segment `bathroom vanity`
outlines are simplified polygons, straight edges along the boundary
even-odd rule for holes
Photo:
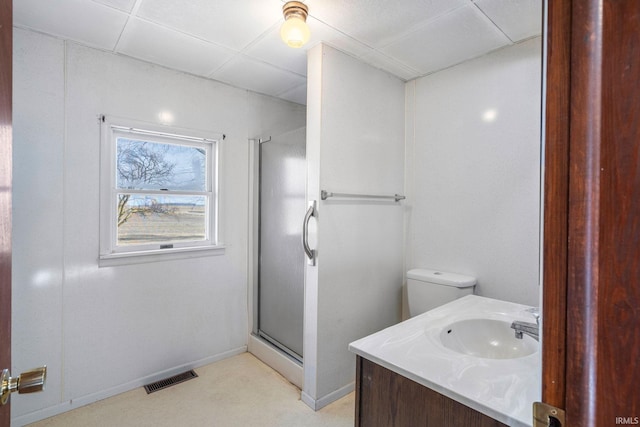
[[[356,382],[356,406],[355,427],[364,427],[382,426],[389,427],[442,426],[489,427],[507,426],[500,422],[403,376],[357,355]]]
[[[354,342],[348,348],[357,355],[356,404],[356,426],[414,427],[435,425],[446,427],[501,426],[530,427],[532,423],[532,403],[540,400],[540,354],[537,341],[527,335],[518,341],[509,325],[516,320],[528,322],[535,321],[527,306],[477,296],[469,295]]]

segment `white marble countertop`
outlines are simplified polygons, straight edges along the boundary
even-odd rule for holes
[[[541,399],[541,363],[539,350],[528,356],[512,359],[490,359],[462,354],[444,347],[440,342],[439,335],[444,327],[460,320],[482,318],[511,321],[515,320],[534,321],[532,315],[525,311],[531,307],[473,295],[469,295],[351,343],[349,350],[388,369],[404,376],[503,423],[515,427],[532,427],[532,403]]]

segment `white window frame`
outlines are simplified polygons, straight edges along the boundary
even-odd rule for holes
[[[100,266],[105,266],[223,254],[225,246],[220,243],[219,214],[218,164],[220,145],[224,135],[166,126],[161,126],[103,115],[99,117],[101,130],[100,171]],[[138,137],[153,142],[198,147],[206,150],[206,192],[192,192],[153,190],[118,190],[116,174],[117,138],[127,134],[134,138]],[[201,195],[208,198],[208,203],[205,207],[207,221],[204,240],[161,242],[151,244],[117,245],[117,196],[123,192],[133,194],[182,195]]]

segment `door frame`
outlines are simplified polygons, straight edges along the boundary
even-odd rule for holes
[[[0,0],[0,145],[0,370],[11,369],[11,299],[12,225],[12,83],[12,69],[13,59],[12,54],[13,46],[12,0]],[[0,426],[10,426],[10,402],[0,408]]]
[[[569,153],[570,83],[571,2],[549,0],[545,2],[546,27],[547,31],[543,38],[546,42],[546,88],[545,123],[543,220],[542,315],[542,400],[550,405],[565,409],[565,391],[566,333],[568,229]]]
[[[542,401],[566,411],[566,425],[586,427],[621,424],[637,424],[640,418],[640,399],[638,395],[640,346],[640,249],[637,241],[640,228],[640,153],[640,83],[640,4],[635,0],[548,0],[547,70],[543,274]]]

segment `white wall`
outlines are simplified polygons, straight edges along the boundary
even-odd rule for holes
[[[324,406],[352,389],[355,378],[355,356],[348,351],[348,343],[400,321],[403,257],[403,203],[336,199],[320,200],[320,189],[332,192],[391,195],[404,192],[404,82],[327,46],[320,45],[310,50],[308,67],[307,128],[308,200],[318,200],[317,244],[318,256],[317,265],[306,267],[304,371],[303,401],[315,408]]]
[[[538,305],[540,176],[541,39],[536,38],[423,78],[407,83],[407,190],[409,194],[407,222],[407,268],[423,267],[468,274],[478,278],[477,294],[530,305]],[[489,120],[491,112],[495,112],[495,120]]]
[[[13,373],[46,363],[49,370],[46,392],[13,401],[12,412],[14,426],[39,419],[247,349],[248,324],[247,303],[248,212],[248,138],[305,125],[305,107],[248,92],[230,86],[19,29],[14,29],[14,233],[13,256]],[[99,203],[99,129],[96,116],[103,113],[157,124],[160,111],[173,112],[175,126],[226,133],[220,165],[222,234],[226,245],[225,255],[103,268],[98,267]]]

